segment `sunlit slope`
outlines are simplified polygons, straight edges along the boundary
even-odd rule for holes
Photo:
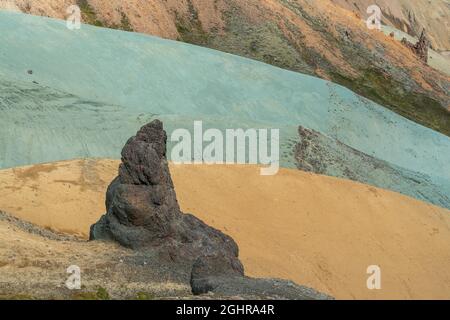
[[[254,276],[287,278],[331,294],[339,299],[346,298],[366,299],[371,298],[431,298],[450,299],[450,211],[388,191],[345,180],[310,174],[295,170],[282,169],[277,176],[260,176],[256,166],[179,166],[171,164],[170,169],[182,211],[192,213],[206,222],[232,236],[239,245],[241,258],[249,275]],[[107,186],[117,173],[119,161],[87,159],[0,170],[0,209],[23,219],[51,229],[86,237],[90,226],[105,212],[104,199]],[[382,290],[368,290],[366,286],[368,265],[379,265],[382,272]]]
[[[450,60],[444,56],[440,53],[430,48],[428,55],[428,64],[432,67],[450,76]],[[412,43],[417,43],[419,37],[413,37],[406,33],[402,31],[395,28],[383,25],[382,30],[386,35],[390,35],[393,31],[395,40],[401,41],[404,37],[405,38]]]
[[[411,34],[419,35],[425,29],[433,47],[440,51],[445,51],[450,50],[450,37],[448,36],[450,13],[449,0],[433,0],[429,1],[425,0],[354,0],[350,1],[346,0],[330,0],[333,2],[347,9],[357,12],[364,19],[368,18],[367,9],[370,5],[378,5],[382,11],[382,23],[390,26],[394,26]]]
[[[172,129],[181,127],[191,129],[194,120],[205,120],[205,127],[229,128],[272,127],[281,129],[281,165],[287,167],[294,167],[293,147],[298,138],[297,125],[315,130],[350,147],[399,167],[430,176],[430,181],[438,188],[443,185],[450,186],[450,138],[407,120],[366,99],[338,85],[302,74],[287,71],[254,61],[207,49],[139,34],[123,32],[83,25],[81,30],[70,31],[62,21],[0,11],[0,125],[0,168],[81,157],[119,157],[122,145],[142,124],[155,117],[162,119],[170,135]],[[410,190],[395,190],[413,196],[418,196]],[[376,186],[384,187],[382,182]]]

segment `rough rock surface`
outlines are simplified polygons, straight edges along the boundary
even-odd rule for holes
[[[237,272],[232,272],[227,259],[220,255],[212,255],[210,256],[204,256],[198,259],[193,266],[190,282],[193,294],[197,295],[212,292],[219,295],[230,296],[253,296],[258,295],[273,299],[281,299],[322,300],[332,299],[331,297],[308,287],[300,286],[291,281],[276,279],[257,279],[243,276]]]
[[[164,265],[173,272],[190,275],[190,283],[193,294],[198,295],[210,292],[220,295],[236,295],[272,297],[286,299],[322,299],[330,298],[311,289],[302,287],[285,280],[255,279],[244,277],[244,268],[238,257],[238,247],[232,238],[207,225],[192,215],[182,213],[178,204],[166,157],[166,145],[167,137],[161,121],[155,120],[140,129],[136,136],[129,139],[122,151],[122,162],[119,168],[119,174],[110,185],[107,191],[106,200],[107,213],[95,224],[91,226],[90,240],[110,240],[115,241],[148,257],[154,263]]]
[[[428,51],[430,46],[430,42],[427,37],[425,31],[426,30],[423,30],[419,39],[417,43],[415,44],[410,43],[406,38],[402,38],[402,43],[416,54],[419,58],[420,59],[426,63],[428,62]]]
[[[243,267],[238,258],[238,246],[230,237],[204,223],[192,215],[182,213],[178,204],[166,157],[166,135],[161,121],[157,120],[143,126],[135,136],[129,139],[122,151],[122,162],[119,168],[119,174],[110,185],[107,191],[106,201],[107,213],[95,224],[91,228],[90,239],[105,239],[114,240],[126,247],[134,249],[150,249],[158,251],[161,255],[169,260],[193,263],[200,255],[218,253],[222,254],[229,263],[229,267],[243,275]]]

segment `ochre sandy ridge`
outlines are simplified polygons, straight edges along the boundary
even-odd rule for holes
[[[230,234],[239,243],[241,259],[249,276],[286,278],[330,294],[338,298],[377,298],[425,298],[450,299],[450,211],[415,200],[396,193],[348,181],[293,170],[281,169],[278,175],[270,177],[259,175],[259,168],[254,166],[170,166],[181,208],[185,212],[191,212],[209,224]],[[68,232],[86,238],[90,226],[105,212],[104,195],[107,186],[117,173],[118,161],[89,159],[52,163],[0,171],[0,209],[28,221],[61,232]],[[366,286],[366,270],[369,265],[380,265],[382,272],[382,290],[368,290]]]

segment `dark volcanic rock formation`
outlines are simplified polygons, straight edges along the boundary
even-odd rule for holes
[[[150,261],[153,268],[160,268],[172,274],[180,275],[190,282],[193,294],[201,294],[209,292],[222,296],[239,296],[263,298],[270,297],[288,299],[328,299],[329,297],[306,287],[299,286],[289,281],[268,279],[254,279],[244,276],[244,269],[238,257],[238,247],[232,238],[209,226],[192,215],[182,213],[178,204],[166,157],[166,143],[167,137],[162,124],[158,119],[141,128],[135,136],[129,139],[122,151],[122,162],[119,168],[119,174],[110,185],[107,191],[106,200],[107,213],[95,224],[91,226],[90,240],[98,239],[116,241],[124,246],[135,250],[140,258]]]
[[[426,36],[425,30],[423,30],[419,39],[417,43],[415,44],[411,43],[405,38],[403,38],[401,42],[407,47],[415,53],[420,59],[426,63],[428,62],[428,51],[430,46],[430,42]]]
[[[224,296],[264,297],[265,298],[279,299],[324,300],[332,298],[328,296],[308,287],[300,286],[291,281],[276,279],[257,279],[243,276],[236,272],[233,272],[228,259],[221,255],[212,255],[199,258],[193,266],[191,277],[191,285],[193,294],[201,294],[209,292]]]
[[[160,121],[156,120],[144,126],[135,136],[129,139],[122,151],[122,162],[119,168],[119,174],[110,185],[107,191],[106,201],[107,213],[95,224],[91,228],[90,239],[105,239],[114,240],[126,247],[134,249],[142,249],[157,250],[161,256],[165,256],[168,260],[192,263],[200,256],[210,254],[221,254],[228,263],[233,272],[243,275],[243,267],[238,258],[238,246],[230,237],[204,223],[192,215],[182,213],[178,204],[166,157],[166,134]]]

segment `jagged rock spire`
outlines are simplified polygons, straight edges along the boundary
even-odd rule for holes
[[[406,38],[402,38],[402,43],[414,52],[420,59],[426,63],[428,62],[428,51],[430,46],[430,42],[426,35],[426,31],[427,30],[423,29],[420,37],[417,43],[415,44],[410,43]]]
[[[222,295],[240,295],[280,297],[286,299],[327,299],[331,298],[312,289],[300,286],[286,280],[262,279],[255,279],[244,276],[244,268],[238,257],[238,246],[232,238],[211,227],[192,215],[182,213],[178,204],[166,157],[166,136],[161,121],[155,120],[140,129],[135,136],[129,139],[122,151],[122,162],[119,168],[119,174],[108,187],[106,198],[107,212],[98,222],[91,226],[90,239],[116,241],[122,245],[135,250],[137,255],[152,259],[180,274],[188,274],[193,294],[202,294],[210,291]]]

